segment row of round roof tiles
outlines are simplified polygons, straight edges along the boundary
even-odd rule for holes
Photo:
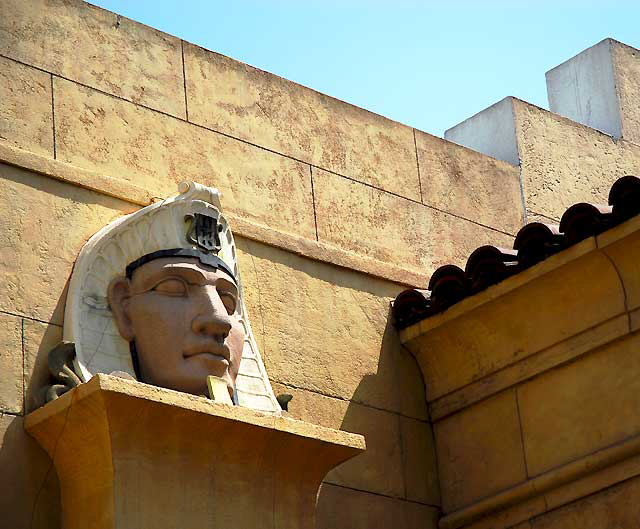
[[[408,289],[398,295],[393,304],[394,325],[400,330],[445,310],[465,298],[475,294],[589,237],[597,235],[640,213],[640,178],[633,176],[624,176],[616,181],[610,189],[607,205],[597,205],[586,203],[577,203],[567,209],[562,216],[559,225],[534,222],[527,224],[518,231],[512,250],[489,245],[477,248],[469,257],[464,270],[452,264],[441,266],[432,274],[427,289]]]

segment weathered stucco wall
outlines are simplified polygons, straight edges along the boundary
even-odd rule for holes
[[[56,527],[59,503],[56,475],[44,453],[22,432],[22,417],[37,405],[39,389],[47,378],[46,353],[60,338],[66,286],[75,258],[84,241],[107,222],[156,198],[176,193],[176,182],[190,179],[220,188],[236,232],[249,312],[275,391],[292,393],[291,415],[308,421],[367,435],[368,452],[328,475],[319,498],[319,528],[435,527],[439,498],[432,440],[420,372],[388,324],[389,303],[404,286],[422,284],[438,264],[461,260],[480,242],[509,242],[523,218],[517,168],[415,130],[76,0],[4,0],[0,5],[0,267],[0,364],[3,368],[0,401],[2,411],[0,505],[4,523],[13,527]]]
[[[47,377],[46,354],[60,339],[66,286],[77,253],[86,239],[110,220],[176,191],[176,182],[190,179],[220,188],[235,231],[252,325],[276,392],[292,393],[291,415],[314,423],[366,434],[368,451],[329,474],[319,496],[318,528],[434,528],[441,504],[432,437],[421,373],[389,324],[389,303],[406,285],[424,286],[434,268],[445,263],[462,263],[473,249],[484,243],[509,245],[527,210],[553,218],[557,209],[581,199],[595,183],[578,175],[610,175],[594,187],[606,188],[623,171],[635,169],[637,146],[620,142],[518,101],[518,133],[522,140],[522,169],[413,129],[76,0],[3,0],[0,5],[0,365],[3,374],[0,386],[0,490],[0,511],[7,526],[56,528],[59,498],[56,476],[48,458],[22,430],[23,416],[38,403],[38,391]],[[576,152],[589,147],[586,160]]]

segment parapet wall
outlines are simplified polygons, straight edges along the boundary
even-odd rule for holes
[[[290,412],[297,418],[366,435],[368,451],[330,473],[320,491],[318,528],[435,527],[440,503],[432,433],[419,369],[389,325],[389,303],[406,285],[422,286],[437,265],[462,262],[480,243],[509,244],[528,211],[553,217],[553,199],[536,203],[533,197],[557,197],[559,207],[582,199],[579,193],[595,187],[606,190],[613,180],[640,165],[637,144],[615,142],[607,136],[521,102],[520,167],[413,129],[77,0],[3,0],[0,6],[0,341],[2,435],[0,489],[0,510],[10,527],[56,527],[58,498],[56,477],[48,459],[23,432],[22,416],[38,404],[38,390],[47,378],[46,353],[60,340],[66,285],[77,253],[86,239],[110,220],[175,191],[177,182],[191,179],[220,189],[235,232],[251,322],[275,391],[294,394]],[[585,161],[569,146],[596,145]],[[604,173],[603,182],[587,181],[579,175]],[[567,193],[560,195],[549,187],[557,183]]]

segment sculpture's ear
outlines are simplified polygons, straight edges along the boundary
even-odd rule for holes
[[[108,288],[108,302],[111,309],[120,334],[126,341],[131,342],[134,338],[133,326],[129,314],[128,307],[130,295],[130,281],[125,277],[121,276],[113,279]]]

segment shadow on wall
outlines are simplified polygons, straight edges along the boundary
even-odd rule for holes
[[[0,483],[0,526],[13,529],[58,529],[60,525],[60,494],[58,480],[52,461],[36,442],[23,429],[23,416],[1,415],[0,473]]]
[[[52,461],[39,444],[24,431],[24,417],[4,415],[1,420],[4,433],[0,448],[0,526],[15,529],[57,529],[60,525],[60,492],[57,474]],[[44,404],[44,389],[50,379],[47,361],[48,352],[62,339],[62,328],[58,325],[45,323],[24,318],[23,323],[24,386],[24,407],[27,414]],[[68,281],[52,313],[63,315]]]
[[[310,422],[364,434],[367,440],[367,452],[342,465],[329,474],[319,496],[318,528],[409,527],[425,519],[421,510],[417,515],[415,505],[438,505],[437,478],[421,373],[412,355],[400,345],[397,333],[390,323],[389,302],[402,290],[402,286],[237,237],[237,245],[251,323],[276,391],[283,389],[294,394],[292,416]],[[0,512],[13,512],[12,529],[38,527],[56,529],[59,518],[59,492],[56,474],[48,457],[23,430],[21,416],[10,423],[0,455],[1,469],[8,469],[7,476],[0,478],[9,494],[0,495]],[[61,326],[24,320],[25,404],[27,413],[42,404],[42,388],[48,381],[47,354],[62,338]],[[66,287],[58,300],[54,313],[63,314]]]
[[[363,527],[392,527],[400,529],[419,526],[425,529],[435,529],[440,503],[437,472],[432,432],[427,417],[424,386],[419,368],[412,355],[400,345],[397,333],[391,324],[389,313],[382,337],[377,374],[364,375],[347,405],[340,426],[342,430],[364,434],[367,444],[367,451],[337,468],[328,475],[321,489],[318,501],[318,529],[353,529]],[[366,405],[373,395],[385,396],[388,405],[383,409]]]
[[[432,432],[428,423],[424,384],[420,370],[413,356],[401,346],[397,332],[390,323],[390,302],[404,286],[357,272],[314,260],[237,236],[237,245],[249,317],[275,392],[294,395],[288,410],[293,418],[333,428],[364,434],[367,442],[367,451],[330,472],[320,492],[318,503],[318,529],[347,529],[365,527],[413,527],[420,523],[427,529],[435,518],[439,499]]]

